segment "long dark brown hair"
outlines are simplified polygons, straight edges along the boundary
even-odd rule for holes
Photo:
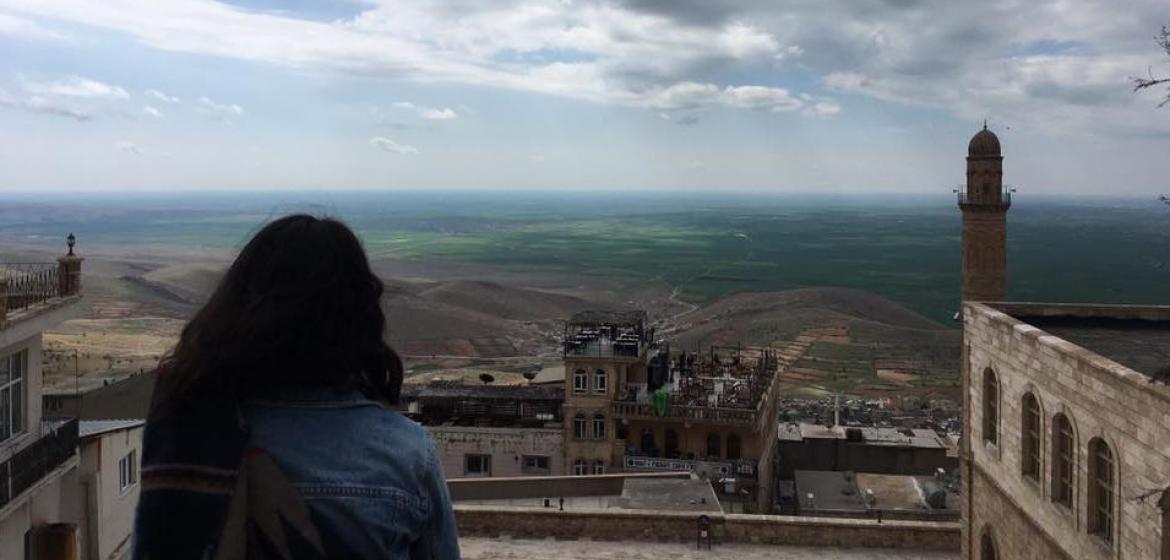
[[[175,348],[160,363],[152,412],[176,398],[214,395],[237,399],[263,395],[268,390],[290,386],[355,387],[373,398],[397,403],[403,373],[401,360],[382,338],[386,320],[380,302],[384,285],[371,269],[359,239],[339,220],[299,214],[283,217],[268,224],[247,243],[204,306],[185,327]]]

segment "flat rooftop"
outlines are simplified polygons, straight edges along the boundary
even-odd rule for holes
[[[694,543],[662,543],[650,541],[628,542],[533,540],[467,537],[459,539],[464,560],[514,560],[519,558],[571,560],[659,560],[663,558],[674,560],[796,560],[814,559],[861,560],[952,560],[960,558],[958,553],[905,550],[893,550],[818,548],[733,544],[715,544],[710,551],[705,549],[698,550]]]
[[[830,426],[808,423],[789,423],[780,424],[777,434],[778,440],[782,442],[800,442],[811,439],[847,440],[847,430],[857,430],[861,435],[861,441],[849,442],[858,445],[865,445],[895,447],[909,447],[925,449],[949,449],[948,441],[932,430],[885,427],[864,427]]]
[[[562,401],[564,397],[564,385],[545,385],[523,384],[511,385],[481,384],[477,385],[448,382],[434,382],[426,384],[403,383],[400,396],[403,401],[427,399],[509,400],[529,400]]]
[[[1155,377],[1159,371],[1170,367],[1170,307],[1158,306],[1132,306],[1019,303],[1007,303],[991,305],[1020,321],[1031,325],[1149,377]]]

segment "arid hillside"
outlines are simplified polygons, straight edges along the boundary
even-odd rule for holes
[[[915,393],[933,397],[954,398],[958,383],[960,331],[932,321],[880,296],[860,290],[836,288],[809,288],[777,292],[733,294],[719,299],[673,319],[664,331],[672,344],[684,349],[693,350],[714,345],[771,345],[782,349],[794,341],[802,341],[802,352],[784,374],[785,383],[792,392],[819,395],[837,391],[868,396]]]
[[[835,288],[815,288],[773,292],[732,294],[680,314],[682,307],[664,287],[596,285],[581,283],[580,279],[518,274],[424,262],[383,261],[375,264],[387,283],[383,303],[388,319],[388,336],[417,376],[474,379],[483,371],[499,379],[522,380],[518,372],[557,363],[563,322],[574,313],[585,309],[646,308],[663,338],[677,348],[694,349],[714,344],[785,345],[804,339],[807,347],[784,375],[793,390],[821,394],[841,390],[872,394],[954,386],[958,368],[958,331],[925,318],[889,300],[864,291]],[[98,386],[151,367],[170,346],[184,323],[213,290],[226,265],[224,260],[202,256],[142,257],[122,255],[90,258],[85,272],[86,308],[81,317],[46,334],[48,383],[58,387]]]

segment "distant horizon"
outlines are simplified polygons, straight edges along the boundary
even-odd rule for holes
[[[894,195],[672,193],[654,192],[484,192],[384,191],[238,192],[38,194],[24,199],[0,193],[0,250],[46,253],[64,250],[64,236],[74,232],[82,255],[153,255],[162,259],[230,258],[263,224],[284,214],[301,212],[340,218],[354,228],[372,258],[435,264],[455,263],[525,274],[550,274],[572,282],[602,279],[633,286],[648,285],[673,287],[683,301],[700,302],[738,291],[768,291],[817,286],[854,287],[884,295],[940,322],[953,316],[959,296],[961,212],[952,193]],[[1170,242],[1170,208],[1151,196],[1113,195],[1019,196],[1008,215],[1009,295],[1016,300],[1053,299],[1068,301],[1167,303],[1165,286],[1170,284],[1165,248]]]
[[[954,186],[949,190],[880,190],[846,187],[828,190],[781,190],[720,188],[698,189],[679,189],[668,187],[625,188],[609,187],[583,188],[511,188],[507,187],[387,188],[322,187],[312,188],[172,188],[162,189],[88,188],[48,188],[0,190],[0,200],[9,197],[33,200],[37,197],[54,198],[71,195],[87,196],[92,195],[162,198],[174,195],[215,196],[314,195],[340,195],[387,194],[440,196],[450,194],[515,195],[611,195],[618,196],[641,195],[665,196],[734,197],[800,197],[834,199],[847,196],[865,199],[897,201],[895,197],[910,197],[919,199],[948,198],[954,202]],[[1049,200],[1063,198],[1069,199],[1144,200],[1170,194],[1170,186],[1145,192],[1134,191],[1110,192],[1031,191],[1022,188],[1005,185],[1005,190],[1011,187],[1018,202],[1024,202],[1030,198]]]

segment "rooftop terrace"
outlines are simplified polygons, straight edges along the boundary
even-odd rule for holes
[[[583,311],[573,315],[565,326],[563,339],[565,356],[612,359],[616,357],[621,358],[640,359],[643,353],[654,345],[654,329],[646,327],[647,315],[645,311]]]
[[[1170,378],[1170,307],[1156,306],[1053,304],[1034,303],[1005,303],[992,306],[1017,319],[1149,377]]]

